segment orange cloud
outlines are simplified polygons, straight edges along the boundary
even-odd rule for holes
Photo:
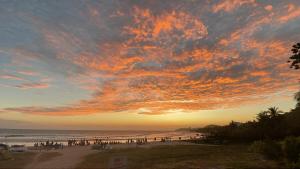
[[[224,0],[219,3],[213,6],[212,10],[214,13],[224,10],[222,11],[231,12],[237,8],[243,5],[248,4],[255,4],[255,0]]]
[[[268,11],[272,11],[273,7],[272,5],[268,5],[264,7],[266,8],[265,9]]]
[[[130,41],[129,40],[129,44],[140,42],[154,42],[154,44],[161,43],[160,45],[166,45],[168,44],[172,46],[172,43],[176,43],[179,40],[197,39],[201,39],[207,35],[207,28],[200,19],[186,13],[182,11],[180,12],[173,11],[169,12],[166,12],[162,14],[157,16],[153,14],[149,9],[142,9],[135,7],[133,16],[134,20],[134,24],[129,26],[125,26],[125,34],[129,34],[134,36],[134,40]]]
[[[256,71],[249,73],[253,76],[266,76],[270,73],[269,72],[263,71]]]
[[[284,23],[292,19],[294,19],[300,16],[300,7],[296,7],[295,5],[291,4],[290,4],[286,6],[287,10],[287,14],[284,15],[279,17],[279,21],[283,23]]]
[[[100,30],[95,38],[86,31],[78,33],[77,29],[73,32],[57,26],[48,26],[47,23],[35,21],[44,40],[51,57],[47,58],[38,52],[26,51],[19,50],[19,57],[25,55],[35,59],[54,61],[56,67],[60,62],[65,71],[69,71],[64,64],[78,67],[83,72],[77,71],[71,76],[67,76],[65,80],[93,94],[88,98],[68,105],[53,107],[42,107],[38,106],[13,108],[7,108],[3,110],[34,114],[49,115],[81,115],[97,113],[130,112],[147,115],[156,115],[175,112],[171,110],[179,110],[183,112],[189,112],[195,110],[206,110],[228,108],[243,104],[253,103],[264,99],[275,92],[282,91],[295,85],[292,79],[298,76],[294,73],[288,73],[288,66],[284,63],[291,45],[282,39],[261,40],[254,35],[265,26],[271,24],[278,15],[271,5],[261,7],[262,11],[254,10],[245,23],[235,27],[219,35],[218,29],[210,33],[209,29],[215,25],[206,16],[198,15],[183,7],[178,10],[170,9],[157,12],[146,7],[136,6],[128,11],[119,9],[108,14],[110,20],[103,18],[104,12],[94,7],[89,6],[87,10],[88,21],[87,25],[94,24],[93,30]],[[231,12],[244,5],[257,5],[255,0],[227,0],[213,5],[213,12]],[[40,88],[48,88],[49,84],[44,80],[39,83],[27,83],[15,86],[22,89]],[[296,7],[290,6],[288,10],[287,21],[295,16]],[[24,75],[34,75],[34,72],[18,72]],[[113,30],[108,30],[107,25],[114,25]],[[117,22],[119,18],[124,19],[121,24]],[[82,38],[82,34],[90,36]],[[201,18],[206,18],[205,23]]]
[[[215,81],[216,83],[225,84],[238,82],[240,80],[226,77],[219,77],[221,78],[217,78]]]

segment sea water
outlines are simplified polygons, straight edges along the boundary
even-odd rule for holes
[[[186,131],[144,131],[122,130],[47,130],[25,129],[0,129],[0,143],[9,144],[7,145],[19,144],[28,146],[32,146],[34,143],[39,142],[52,141],[65,144],[66,146],[67,140],[74,139],[78,140],[83,139],[89,140],[100,139],[108,141],[114,141],[125,142],[129,139],[147,138],[149,142],[150,141],[159,141],[163,138],[167,137],[172,140],[187,139],[193,138],[198,136],[198,133]]]

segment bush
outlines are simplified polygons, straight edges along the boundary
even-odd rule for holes
[[[261,153],[265,158],[273,160],[280,159],[278,158],[282,157],[282,150],[281,146],[277,142],[270,140],[266,140],[264,141],[256,141],[251,145],[250,150],[257,153]]]
[[[2,152],[0,149],[0,161],[3,160],[7,160],[12,158],[8,151],[3,150]]]
[[[251,152],[260,153],[262,152],[263,147],[265,143],[262,141],[256,141],[254,142],[253,142],[249,149]]]
[[[300,153],[300,143],[299,139],[298,139],[294,137],[289,137],[285,139],[283,145],[283,151],[285,156],[288,161],[288,162],[293,163],[297,163],[299,161]]]

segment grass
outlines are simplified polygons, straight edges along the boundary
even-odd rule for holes
[[[0,169],[22,169],[28,164],[34,160],[34,157],[38,154],[31,152],[26,152],[22,153],[9,153],[10,159],[4,160],[0,160]],[[37,160],[41,162],[49,160],[58,156],[62,155],[61,153],[57,152],[44,152],[37,156]]]
[[[22,153],[11,153],[11,157],[13,158],[6,160],[0,160],[0,169],[21,169],[25,167],[25,165],[32,161],[35,155],[35,153],[29,152],[26,152]]]
[[[41,154],[37,157],[37,161],[42,162],[50,160],[53,158],[63,155],[61,153],[57,152],[46,152]]]
[[[150,148],[136,148],[113,150],[91,154],[85,157],[84,161],[77,166],[78,169],[100,169],[109,168],[111,159],[115,157],[123,157],[127,158],[127,169],[176,169],[189,168],[194,169],[198,168],[205,169],[211,168],[230,169],[273,169],[280,167],[274,162],[263,159],[261,155],[248,152],[248,145],[224,145],[220,146],[198,145],[178,145],[176,146],[161,146]]]

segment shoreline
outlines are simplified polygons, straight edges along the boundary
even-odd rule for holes
[[[88,133],[84,132],[74,133],[56,133],[56,131],[51,131],[51,133],[40,133],[41,129],[38,133],[26,133],[21,135],[18,133],[0,133],[0,142],[9,145],[16,145],[14,144],[21,145],[32,146],[36,143],[46,142],[47,141],[51,141],[56,142],[60,144],[67,145],[69,140],[87,140],[91,142],[96,140],[100,140],[108,142],[115,142],[126,143],[127,140],[137,140],[146,138],[150,142],[161,141],[162,139],[179,140],[186,140],[198,137],[202,134],[197,132],[183,131],[161,132],[155,132],[155,131],[143,133],[138,132],[138,133],[133,132],[129,133],[123,133],[115,132],[111,133],[109,132],[97,133]],[[21,133],[23,131],[17,130]]]

